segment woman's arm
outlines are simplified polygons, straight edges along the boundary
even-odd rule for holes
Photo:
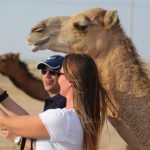
[[[0,128],[3,129],[7,129],[9,132],[14,134],[15,135],[19,135],[23,137],[34,138],[50,138],[46,128],[45,127],[40,118],[38,115],[33,115],[19,116],[11,117],[4,114],[3,111],[0,111]]]

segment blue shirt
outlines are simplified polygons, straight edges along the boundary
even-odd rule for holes
[[[66,105],[66,98],[62,96],[59,94],[55,95],[55,96],[45,99],[44,110],[45,111],[49,109],[62,108],[64,108]]]

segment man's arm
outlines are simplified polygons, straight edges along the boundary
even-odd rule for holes
[[[25,110],[14,101],[10,98],[6,91],[3,91],[1,88],[0,90],[0,101],[2,106],[5,107],[6,110],[12,113],[19,115],[26,115],[29,113]]]

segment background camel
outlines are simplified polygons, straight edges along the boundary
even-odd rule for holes
[[[110,103],[109,106],[108,117],[110,121],[124,140],[132,147],[138,150],[150,150],[150,81],[142,66],[141,62],[131,40],[127,37],[121,27],[120,23],[119,18],[116,11],[112,10],[106,10],[99,8],[95,8],[72,16],[60,17],[55,17],[49,18],[39,22],[32,29],[28,39],[29,44],[33,46],[32,51],[42,50],[46,49],[50,49],[54,51],[69,53],[75,52],[76,53],[86,53],[90,55],[94,58],[97,63],[99,69],[100,75],[103,85],[107,92],[111,101],[115,107],[115,109]]]
[[[25,93],[38,100],[44,101],[45,97],[49,96],[48,95],[48,94],[45,90],[43,84],[41,80],[35,77],[30,73],[28,68],[26,64],[27,63],[22,62],[19,58],[19,54],[17,53],[18,54],[10,53],[6,53],[8,54],[0,55],[0,73],[1,73],[9,78],[18,88],[22,89]]]

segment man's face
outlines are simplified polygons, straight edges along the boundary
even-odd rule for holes
[[[42,74],[42,76],[44,87],[47,92],[52,93],[59,92],[60,88],[58,82],[58,77],[59,77],[57,73],[53,70],[47,67],[46,67],[41,70]]]

